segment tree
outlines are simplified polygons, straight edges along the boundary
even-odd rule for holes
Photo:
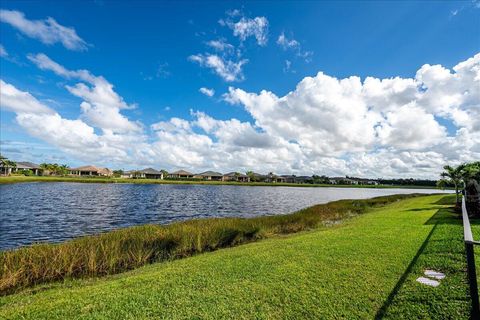
[[[65,165],[60,165],[56,163],[43,163],[39,166],[44,170],[44,174],[53,175],[67,175],[68,173],[68,166],[64,164]]]
[[[461,173],[463,182],[465,187],[465,199],[467,211],[469,215],[476,216],[480,216],[480,161],[475,162],[471,163],[466,163]]]
[[[0,167],[4,168],[5,170],[5,175],[10,175],[12,168],[16,168],[17,166],[16,162],[13,161],[1,155],[0,156]]]
[[[317,175],[313,174],[315,175],[312,175],[312,182],[315,184],[328,184],[330,183],[330,179],[327,176],[323,175],[321,176]]]
[[[51,164],[45,163],[41,163],[40,166],[43,170],[43,174],[46,175],[51,175],[53,173]]]
[[[463,169],[462,172],[462,177],[464,181],[471,180],[476,180],[478,183],[480,180],[480,161],[479,161],[474,162],[465,164]]]
[[[257,180],[255,175],[253,171],[247,171],[246,174],[249,178],[251,182],[256,182],[256,180]]]
[[[444,166],[443,168],[445,171],[441,173],[442,178],[453,184],[455,188],[456,200],[456,204],[457,208],[461,206],[460,201],[460,189],[462,186],[463,182],[462,177],[463,171],[465,167],[465,163],[460,165],[456,167],[453,167],[449,165]]]
[[[113,170],[113,173],[114,177],[121,177],[119,176],[123,175],[124,171],[120,169],[121,170]]]
[[[57,170],[57,174],[62,175],[64,176],[68,174],[68,166],[64,164],[62,165],[58,165]]]

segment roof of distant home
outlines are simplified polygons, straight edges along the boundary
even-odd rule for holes
[[[222,173],[211,171],[207,171],[205,172],[200,173],[197,175],[203,176],[220,177],[224,176],[223,175]]]
[[[75,168],[71,168],[69,169],[70,171],[89,172],[95,172],[98,174],[108,175],[112,173],[112,172],[110,169],[106,168],[102,168],[91,165],[85,165],[87,166],[83,166]]]
[[[183,170],[178,170],[169,174],[176,175],[191,175],[193,176],[194,174],[190,172]]]
[[[158,175],[162,174],[162,172],[152,168],[146,168],[138,171],[139,173],[150,174],[154,174]]]
[[[75,171],[89,171],[96,172],[101,170],[103,168],[99,168],[95,166],[91,165],[85,165],[87,166],[82,166],[74,168],[70,168],[70,170]]]
[[[225,176],[233,176],[244,177],[248,177],[247,175],[237,172],[231,172],[224,175]]]
[[[30,162],[17,162],[17,168],[35,169],[40,169],[42,168],[38,165],[34,163]]]
[[[260,177],[265,177],[265,175],[263,174],[255,173],[254,171],[253,176]]]

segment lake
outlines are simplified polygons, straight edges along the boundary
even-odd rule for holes
[[[57,242],[76,237],[124,227],[149,223],[164,224],[189,219],[212,217],[251,217],[289,213],[311,205],[342,199],[361,199],[384,195],[414,193],[437,193],[443,191],[423,189],[390,189],[289,187],[209,185],[141,184],[55,183],[21,183],[0,185],[0,250],[9,249],[37,242]]]

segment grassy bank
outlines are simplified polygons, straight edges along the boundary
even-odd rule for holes
[[[184,259],[149,265],[123,274],[93,279],[71,280],[61,283],[40,286],[0,298],[0,318],[13,319],[201,319],[374,319],[468,319],[469,302],[467,292],[461,224],[457,217],[440,202],[442,194],[408,199],[391,203],[327,229],[319,229],[288,236],[278,236],[250,244],[203,254]],[[437,288],[421,285],[415,281],[427,267],[446,273],[446,277]]]
[[[421,189],[434,189],[437,187],[404,185],[343,185],[321,184],[316,184],[278,183],[250,182],[207,181],[201,180],[171,180],[149,179],[134,179],[118,178],[96,177],[65,177],[43,176],[10,176],[6,177],[0,177],[0,184],[18,183],[27,182],[66,182],[89,183],[120,183],[143,184],[183,184],[187,185],[191,184],[198,185],[226,185],[249,186],[272,186],[303,187],[329,187],[352,188],[398,188]]]
[[[118,273],[150,263],[186,257],[199,253],[236,245],[279,234],[287,234],[333,224],[346,218],[363,213],[372,208],[380,206],[417,195],[395,195],[363,200],[342,200],[310,207],[292,214],[245,219],[239,218],[202,219],[176,223],[164,226],[158,225],[147,225],[123,229],[94,236],[84,237],[58,244],[39,244],[11,251],[0,252],[1,267],[0,272],[0,293],[8,293],[18,288],[28,287],[32,285],[75,277],[88,277]]]

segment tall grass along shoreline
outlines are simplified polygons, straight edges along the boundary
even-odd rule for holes
[[[81,237],[58,244],[37,244],[17,249],[0,252],[1,267],[0,272],[0,295],[7,295],[33,285],[71,278],[90,277],[114,274],[129,270],[151,263],[181,258],[204,252],[237,245],[276,235],[287,234],[331,225],[350,217],[364,213],[370,209],[408,198],[422,196],[426,194],[408,194],[406,195],[393,195],[361,200],[341,200],[313,206],[290,214],[250,218],[214,218],[193,220],[164,225],[145,225],[116,230],[97,235]]]

